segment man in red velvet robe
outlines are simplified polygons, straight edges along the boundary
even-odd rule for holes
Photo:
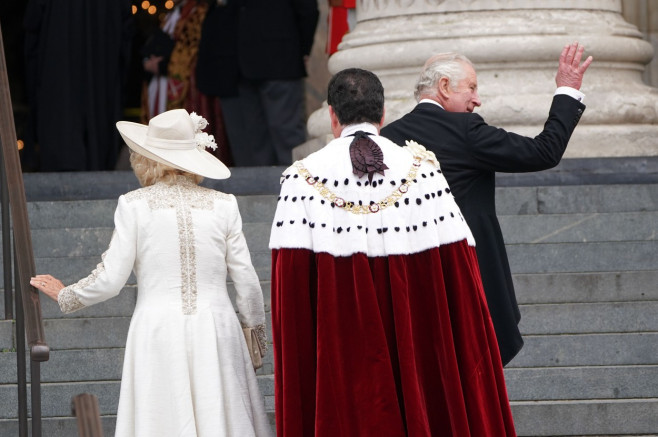
[[[272,265],[272,323],[274,350],[276,419],[278,437],[424,436],[515,436],[515,432],[495,336],[481,284],[473,238],[433,154],[414,142],[402,148],[377,134],[383,121],[384,96],[382,84],[372,72],[349,68],[334,75],[328,86],[328,102],[334,139],[321,150],[292,165],[283,173],[279,198],[271,233]]]

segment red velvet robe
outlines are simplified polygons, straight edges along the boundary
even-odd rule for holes
[[[355,215],[338,207],[319,192],[294,165],[286,171],[272,231],[272,317],[275,369],[276,435],[288,437],[425,436],[486,437],[515,435],[499,353],[481,282],[472,239],[439,168],[424,160],[414,181],[397,204],[372,214]],[[385,163],[391,167],[376,187],[362,182],[347,169],[349,138],[339,138],[301,163],[333,192],[353,201],[360,195],[366,202],[392,190],[405,176],[413,155],[380,137],[373,137],[383,150]],[[397,226],[403,219],[409,226]]]

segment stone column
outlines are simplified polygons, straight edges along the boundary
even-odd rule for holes
[[[434,53],[454,51],[467,55],[476,66],[482,105],[478,111],[489,124],[529,136],[538,135],[546,119],[554,90],[559,54],[566,43],[579,40],[586,48],[586,54],[595,58],[587,72],[581,89],[586,95],[587,108],[571,140],[565,157],[641,156],[658,155],[658,89],[642,83],[642,72],[653,56],[653,49],[636,27],[625,21],[621,14],[621,0],[546,0],[539,2],[518,0],[358,0],[357,5],[357,25],[343,40],[337,53],[329,59],[329,71],[333,73],[349,67],[361,67],[375,72],[383,82],[386,94],[386,123],[396,119],[414,107],[413,88],[424,61]],[[326,104],[312,114],[308,122],[309,135],[316,140],[300,148],[297,158],[306,154],[330,138],[329,120]]]

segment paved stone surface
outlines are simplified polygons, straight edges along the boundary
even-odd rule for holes
[[[658,429],[658,399],[604,400],[548,401],[543,402],[529,401],[512,403],[512,409],[518,436],[567,436],[590,435],[640,435],[655,436]]]
[[[508,364],[507,368],[523,367],[528,368],[534,367],[545,368],[564,366],[601,366],[652,365],[658,364],[658,357],[655,349],[658,344],[658,332],[649,332],[643,333],[632,332],[628,333],[613,333],[538,335],[524,335],[524,346],[519,354]]]
[[[532,274],[517,274],[513,276],[518,303],[522,304],[596,302],[642,301],[649,300],[658,300],[658,271],[653,269],[648,271],[605,272],[563,273],[558,275],[549,273]]]
[[[653,398],[658,392],[658,364],[647,366],[589,366],[548,368],[522,368],[506,369],[505,374],[509,398],[514,401],[570,400],[575,399],[618,399]]]
[[[646,302],[615,302],[609,303],[521,305],[522,318],[519,326],[523,334],[531,335],[560,333],[565,334],[607,333],[640,332],[658,332],[658,301],[650,301]]]

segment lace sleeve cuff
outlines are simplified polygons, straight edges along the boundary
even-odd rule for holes
[[[58,303],[62,312],[65,313],[71,313],[79,310],[85,307],[85,306],[78,298],[74,291],[70,287],[66,287],[61,290],[58,296]]]

